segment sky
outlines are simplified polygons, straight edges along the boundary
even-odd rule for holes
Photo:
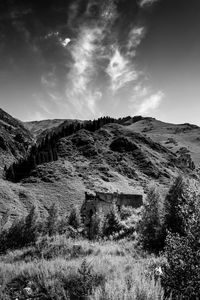
[[[200,124],[200,0],[43,0],[0,0],[0,107],[16,118],[25,121],[60,118],[65,119],[92,119],[102,116],[120,117],[137,115],[150,116],[167,122]]]

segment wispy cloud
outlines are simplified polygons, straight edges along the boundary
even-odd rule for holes
[[[67,100],[71,103],[72,106],[76,108],[80,115],[85,116],[86,111],[88,115],[95,115],[95,108],[96,102],[98,98],[92,91],[89,87],[90,83],[95,75],[96,70],[95,65],[94,55],[98,48],[97,42],[101,39],[101,31],[98,27],[94,28],[90,28],[84,27],[80,32],[78,37],[76,41],[72,44],[70,50],[73,60],[69,73],[67,75],[66,92],[65,92]]]
[[[138,83],[138,84],[134,86],[133,91],[135,97],[138,98],[142,98],[147,96],[150,92],[150,91],[149,87],[144,86],[143,87],[141,83]]]
[[[73,26],[73,21],[75,20],[78,13],[79,9],[80,0],[74,0],[72,4],[69,6],[68,11],[68,19],[67,24],[69,27]]]
[[[46,115],[44,114],[40,111],[35,111],[34,113],[32,112],[28,112],[25,118],[25,121],[40,121],[46,119]]]
[[[38,94],[33,94],[32,97],[33,101],[36,103],[37,109],[38,110],[32,111],[33,110],[28,110],[24,119],[26,121],[38,121],[54,117],[52,112],[49,107],[49,101],[45,102],[43,96]]]
[[[67,76],[67,81],[66,96],[73,102],[75,97],[83,96],[88,93],[88,86],[94,75],[96,70],[95,65],[94,55],[98,48],[97,42],[99,42],[101,38],[102,31],[98,27],[94,28],[87,28],[82,28],[82,29],[78,37],[76,42],[72,45],[70,50],[73,60],[70,70]]]
[[[165,94],[161,91],[156,92],[158,93],[152,94],[148,97],[144,99],[137,105],[137,109],[136,114],[139,114],[144,115],[149,114],[155,111],[160,105],[165,95],[163,95]]]
[[[48,39],[52,37],[58,37],[59,36],[59,32],[57,31],[55,32],[51,31],[45,35],[44,39]]]
[[[153,3],[160,1],[158,0],[141,0],[140,2],[140,6],[143,7],[147,5],[150,5],[155,4]]]
[[[118,48],[117,47],[114,51],[113,55],[110,59],[110,61],[106,71],[110,78],[111,82],[111,88],[113,92],[115,92],[126,85],[128,83],[136,80],[138,77],[137,71],[134,68],[132,64],[131,66],[129,59],[125,58],[120,52]]]
[[[134,57],[136,54],[136,50],[138,46],[139,46],[141,42],[144,37],[145,33],[145,28],[143,27],[134,27],[130,30],[129,34],[127,46],[127,51],[129,56]]]
[[[41,79],[41,83],[45,89],[46,88],[47,90],[51,89],[55,89],[57,83],[57,79],[54,73],[54,70],[51,70],[53,71],[47,73],[43,75],[42,75]]]
[[[53,115],[53,111],[51,109],[50,110],[49,103],[44,100],[43,96],[38,94],[34,94],[33,97],[36,101],[37,105],[40,109],[40,112],[41,110],[43,116],[48,116]]]
[[[98,4],[99,14],[98,18],[94,21],[90,22],[82,22],[79,27],[79,32],[76,39],[72,40],[68,48],[71,54],[73,61],[71,64],[70,69],[67,75],[66,86],[66,98],[70,103],[82,117],[90,116],[95,116],[99,113],[98,106],[99,101],[102,97],[102,93],[99,87],[94,84],[96,76],[98,77],[100,65],[99,62],[108,58],[108,47],[105,47],[104,42],[104,38],[108,33],[113,21],[116,17],[116,11],[112,1],[107,2],[106,7],[102,2],[102,6],[91,0],[88,4],[86,11],[86,18],[91,17],[91,12],[94,6]],[[77,7],[77,6],[73,6],[73,12],[75,16]]]
[[[101,102],[109,101],[109,105],[106,104],[106,108],[119,110],[122,100],[126,101],[127,106],[130,105],[137,108],[138,112],[143,113],[147,113],[156,109],[161,102],[163,97],[160,92],[152,94],[149,88],[145,86],[144,81],[145,76],[137,66],[137,55],[139,50],[139,46],[144,38],[146,31],[146,27],[137,16],[133,12],[133,17],[123,37],[122,28],[122,24],[118,17],[122,17],[117,2],[110,0],[102,1],[101,4],[96,0],[86,0],[84,6],[81,0],[76,0],[70,6],[67,26],[71,29],[66,35],[62,34],[56,30],[46,35],[45,39],[53,39],[59,42],[62,50],[70,59],[66,64],[65,85],[63,94],[59,92],[58,85],[58,81],[55,70],[46,73],[42,78],[42,84],[46,90],[50,102],[59,103],[59,109],[67,110],[68,115],[77,118],[90,118],[95,117],[101,113]],[[141,7],[152,4],[157,0],[141,0],[139,4]],[[81,9],[84,12],[80,15]]]
[[[69,38],[64,38],[66,39],[61,40],[63,39],[60,40],[61,44],[65,47],[71,42],[71,39]]]
[[[68,37],[64,38],[60,37],[60,35],[58,31],[54,32],[50,32],[44,36],[45,41],[46,40],[54,38],[54,39],[58,40],[63,47],[66,47],[71,41],[72,40]]]
[[[109,63],[107,67],[106,71],[110,78],[111,84],[111,88],[112,92],[116,93],[120,89],[124,87],[132,81],[133,85],[140,75],[140,73],[135,66],[134,59],[137,53],[137,49],[145,35],[145,28],[142,26],[133,26],[129,32],[127,42],[124,47],[123,52],[119,50],[121,46],[117,45],[112,46],[112,54],[109,59]]]

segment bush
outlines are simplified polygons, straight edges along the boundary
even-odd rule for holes
[[[129,242],[125,239],[119,242],[109,241],[99,243],[97,242],[93,243],[86,240],[81,240],[67,239],[65,235],[61,236],[57,235],[51,237],[47,236],[39,239],[37,243],[37,248],[34,246],[20,250],[12,251],[1,257],[0,270],[0,299],[10,300],[17,299],[41,299],[56,300],[60,299],[64,300],[75,299],[107,300],[126,299],[149,300],[168,300],[163,297],[163,290],[160,284],[160,280],[155,280],[153,275],[155,267],[164,265],[165,261],[153,257],[151,261],[147,258],[141,257],[139,252],[133,255],[132,251],[137,251],[134,248],[135,243]],[[33,254],[31,260],[26,261],[26,256],[28,252]],[[24,295],[28,287],[31,295]],[[37,256],[34,259],[34,251]],[[83,257],[88,259],[83,261]]]
[[[143,209],[142,214],[141,220],[138,225],[139,239],[140,242],[144,250],[152,251],[156,251],[156,252],[162,249],[164,245],[164,237],[162,224],[161,219],[159,206],[160,202],[160,198],[159,195],[155,189],[156,188],[151,188],[148,193],[147,196],[146,202]]]
[[[20,248],[24,246],[24,233],[25,221],[24,219],[20,219],[13,222],[10,228],[6,230],[3,230],[0,235],[0,250],[1,252],[5,252],[8,249],[13,249]]]
[[[78,229],[79,229],[83,226],[80,212],[78,208],[76,207],[72,208],[72,209],[68,218],[68,222],[67,222],[69,226],[70,226],[77,230]]]
[[[27,245],[32,243],[34,244],[37,240],[39,234],[38,221],[39,218],[35,206],[33,206],[30,211],[28,215],[27,215],[25,219],[24,230],[24,245]]]
[[[64,289],[68,291],[71,300],[72,299],[78,299],[82,300],[86,297],[92,294],[93,290],[99,286],[103,286],[105,282],[105,277],[101,274],[95,273],[92,266],[84,259],[77,273],[69,277],[64,279]]]
[[[7,229],[2,231],[0,235],[0,252],[4,252],[8,249],[12,249],[21,248],[30,244],[34,244],[36,242],[39,235],[39,228],[38,215],[36,210],[35,207],[32,207],[28,215],[24,218],[19,219],[14,221],[11,226]]]
[[[91,226],[90,234],[93,239],[99,239],[103,237],[103,230],[105,221],[105,217],[103,213],[101,212],[97,213],[95,213],[92,217],[92,221],[90,226]]]
[[[187,215],[185,234],[181,235],[177,233],[170,233],[169,231],[166,241],[165,254],[168,262],[168,266],[166,269],[163,284],[168,295],[172,293],[174,299],[200,299],[200,251],[199,253],[200,245],[200,215],[199,200],[197,196],[196,201],[196,205],[194,205],[194,202],[188,199],[187,198],[187,202],[192,202],[193,204],[193,214],[191,209],[191,205],[189,205],[190,209]]]
[[[112,151],[121,152],[130,152],[138,149],[138,146],[127,138],[123,136],[122,136],[120,137],[119,137],[113,140],[111,144],[110,143],[110,148]]]
[[[120,216],[121,220],[125,220],[129,218],[130,217],[135,214],[135,209],[133,207],[127,206],[122,206],[120,210]]]
[[[66,234],[66,235],[68,234],[68,230],[69,226],[68,225],[68,221],[66,216],[62,216],[64,217],[59,218],[58,222],[57,229],[59,235]]]
[[[119,214],[116,206],[114,204],[113,206],[109,213],[106,215],[105,220],[103,227],[103,235],[107,236],[107,237],[111,236],[116,233],[119,233],[122,228],[122,226]]]
[[[48,235],[50,236],[55,235],[58,231],[58,218],[59,214],[57,205],[55,203],[53,204],[52,204],[48,211],[48,215],[46,225],[46,230]]]
[[[124,208],[122,213],[124,217],[126,214],[126,219],[122,220],[121,219],[120,214],[121,216],[121,210],[120,213],[116,207],[117,206],[113,206],[111,210],[106,216],[100,211],[92,216],[92,221],[90,227],[90,234],[93,240],[94,239],[100,239],[104,237],[107,237],[115,239],[121,239],[126,237],[133,238],[133,233],[135,233],[136,223],[138,220],[138,216],[133,208],[129,207],[128,208]]]
[[[165,229],[171,232],[176,233],[183,235],[185,231],[185,219],[182,212],[182,209],[185,202],[184,191],[184,186],[185,184],[182,177],[180,175],[175,181],[171,188],[170,189],[165,199],[165,204],[164,202],[165,210]]]

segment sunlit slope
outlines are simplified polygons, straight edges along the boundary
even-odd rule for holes
[[[179,125],[168,124],[151,118],[125,118],[121,124],[108,124],[93,132],[82,129],[72,135],[58,139],[56,146],[58,160],[38,165],[31,173],[29,177],[18,183],[14,183],[4,180],[1,174],[0,185],[0,215],[9,210],[12,217],[26,214],[32,204],[36,205],[41,212],[45,214],[49,206],[53,203],[57,203],[63,214],[69,212],[73,205],[81,205],[85,191],[99,191],[133,193],[145,194],[152,184],[160,190],[161,195],[165,193],[176,176],[180,174],[188,178],[199,179],[195,169],[180,161],[180,156],[191,153],[191,158],[197,166],[200,158],[200,131],[199,127],[187,124]],[[67,124],[77,120],[57,120],[43,121],[33,125],[30,132],[22,123],[3,113],[0,117],[1,135],[7,147],[0,148],[1,169],[23,156],[37,137],[46,132],[58,133]]]
[[[194,162],[197,167],[199,167],[200,161],[200,129],[198,126],[189,124],[175,124],[165,123],[152,118],[144,118],[144,119],[128,126],[129,129],[138,132],[142,133],[149,137],[155,141],[160,143],[175,153],[184,147],[188,149]]]

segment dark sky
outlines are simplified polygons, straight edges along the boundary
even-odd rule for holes
[[[121,116],[139,114],[153,116],[166,121],[177,123],[189,122],[200,124],[199,112],[200,106],[200,0],[195,0],[57,0],[0,0],[0,107],[21,120],[37,120],[49,118],[76,118],[85,119],[97,117],[102,115]]]

